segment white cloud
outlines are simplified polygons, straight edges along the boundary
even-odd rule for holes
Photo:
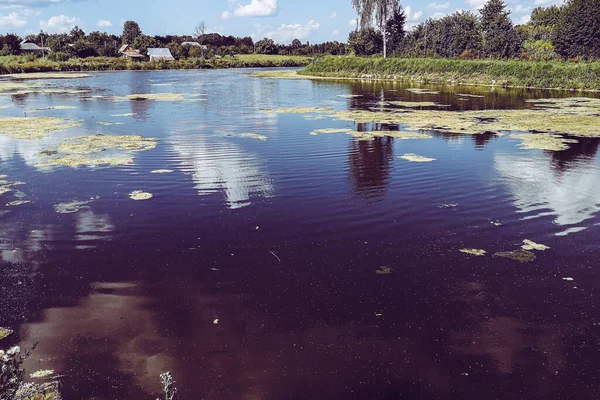
[[[295,39],[305,39],[311,34],[319,30],[320,26],[318,22],[312,20],[305,24],[298,24],[282,25],[274,31],[267,32],[266,36],[273,39],[275,41],[281,43],[287,43]]]
[[[349,26],[353,27],[354,29],[357,25],[358,21],[356,18],[349,21]]]
[[[338,12],[334,11],[331,16],[332,20],[334,18],[336,18],[337,14],[337,13]]]
[[[222,13],[222,18],[227,19],[233,16],[240,17],[267,17],[276,15],[279,9],[278,0],[251,0],[249,4],[243,5],[239,4],[235,1],[229,2],[233,8],[233,11],[226,11]]]
[[[97,26],[100,27],[112,27],[113,25],[111,21],[107,20],[100,20],[97,22]]]
[[[337,30],[335,30],[332,32],[332,36],[335,36],[339,35],[339,31]]]
[[[11,29],[23,27],[27,24],[27,21],[17,14],[13,12],[6,15],[0,14],[0,29]]]
[[[42,30],[52,33],[65,33],[69,31],[76,25],[81,22],[78,18],[74,17],[70,17],[61,14],[61,15],[51,17],[48,21],[40,21],[40,26]]]
[[[438,11],[447,9],[450,7],[450,3],[448,2],[440,4],[441,3],[430,3],[427,8],[431,8]]]

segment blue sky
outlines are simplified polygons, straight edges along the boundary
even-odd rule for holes
[[[120,34],[122,22],[131,18],[139,23],[144,33],[152,35],[179,34],[190,34],[198,21],[204,20],[210,31],[228,35],[251,36],[257,39],[268,36],[282,43],[289,43],[295,38],[313,43],[332,40],[345,41],[349,32],[356,24],[352,21],[356,16],[348,0],[159,0],[0,0],[0,33],[14,32],[23,35],[43,30],[47,32],[66,32],[77,25],[87,32],[97,30]],[[414,0],[402,0],[402,4],[408,12],[409,25],[428,17],[436,17],[459,10],[475,10],[487,0],[438,0],[434,2]],[[563,0],[508,0],[514,22],[525,22],[532,8],[541,5],[560,4]]]

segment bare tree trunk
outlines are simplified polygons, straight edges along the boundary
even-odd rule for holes
[[[383,38],[383,57],[386,58],[387,58],[387,34],[386,29],[384,29],[382,30]]]

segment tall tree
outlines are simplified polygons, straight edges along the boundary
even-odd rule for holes
[[[520,48],[519,37],[514,30],[509,11],[507,11],[507,4],[502,0],[489,0],[481,10],[481,25],[483,33],[483,52],[486,57],[503,58],[510,57],[516,54]]]
[[[387,27],[386,31],[388,38],[389,48],[393,51],[397,51],[401,44],[406,34],[405,29],[406,19],[406,15],[404,11],[400,5],[395,11],[391,18],[387,23]]]
[[[596,58],[600,57],[600,1],[596,0],[569,0],[564,7],[560,20],[558,24],[556,39],[556,50],[562,56],[568,58],[579,57],[592,58]]]
[[[358,31],[359,30],[362,18],[362,13],[364,0],[352,0],[352,5],[355,10],[356,10],[357,14],[357,20],[356,18],[357,24],[356,31]]]
[[[205,21],[201,21],[195,26],[193,35],[196,40],[197,40],[201,47],[200,47],[202,58],[204,58],[204,41],[207,28],[206,25]]]
[[[138,36],[142,35],[141,29],[138,23],[134,21],[127,21],[123,23],[122,44],[128,44],[132,45],[135,41]]]
[[[363,29],[371,25],[374,18],[376,24],[383,36],[383,55],[385,59],[387,56],[387,22],[391,19],[395,12],[397,12],[400,5],[398,0],[357,0],[360,5],[361,13],[361,26]]]

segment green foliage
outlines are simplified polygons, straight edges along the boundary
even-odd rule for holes
[[[265,38],[256,43],[256,52],[259,54],[265,54],[269,55],[276,54],[277,49],[275,44],[273,40],[268,38]]]
[[[141,29],[138,23],[134,21],[127,21],[123,23],[122,44],[133,44],[138,36],[142,35]]]
[[[364,28],[363,30],[350,32],[348,40],[349,47],[353,50],[355,55],[362,56],[369,56],[381,53],[383,48],[383,35],[378,31],[372,28]]]
[[[482,53],[484,56],[492,58],[509,58],[518,55],[521,45],[520,37],[515,31],[511,20],[509,16],[511,13],[506,10],[507,6],[504,0],[489,0],[480,12],[481,16],[481,26],[483,34]]]
[[[548,88],[592,90],[600,90],[600,62],[567,63],[555,61],[548,62],[489,60],[468,60],[417,58],[397,58],[383,59],[352,57],[324,57],[299,73],[306,75],[359,78],[366,75],[384,79],[394,78],[426,82],[445,83],[449,81],[468,84]]]
[[[50,52],[48,56],[48,59],[52,61],[60,62],[64,62],[68,60],[70,58],[68,54],[61,52]]]
[[[140,51],[141,54],[146,54],[148,48],[156,48],[161,46],[159,42],[154,38],[147,35],[142,34],[137,37],[133,43],[134,48]]]
[[[402,7],[398,7],[394,12],[392,16],[387,23],[386,30],[386,34],[388,42],[388,47],[389,51],[394,52],[399,50],[401,44],[405,37],[405,33],[406,15]]]
[[[526,40],[523,44],[523,51],[524,49],[523,57],[533,61],[548,61],[557,59],[557,55],[554,47],[550,41],[540,40]]]
[[[596,0],[569,0],[564,7],[558,23],[556,39],[555,44],[558,54],[566,58],[573,58],[577,57],[590,58],[600,58],[600,1]]]
[[[0,43],[4,51],[5,46],[7,48],[8,54],[4,55],[18,55],[21,50],[20,46],[21,38],[14,34],[9,34],[2,36],[0,34]]]

